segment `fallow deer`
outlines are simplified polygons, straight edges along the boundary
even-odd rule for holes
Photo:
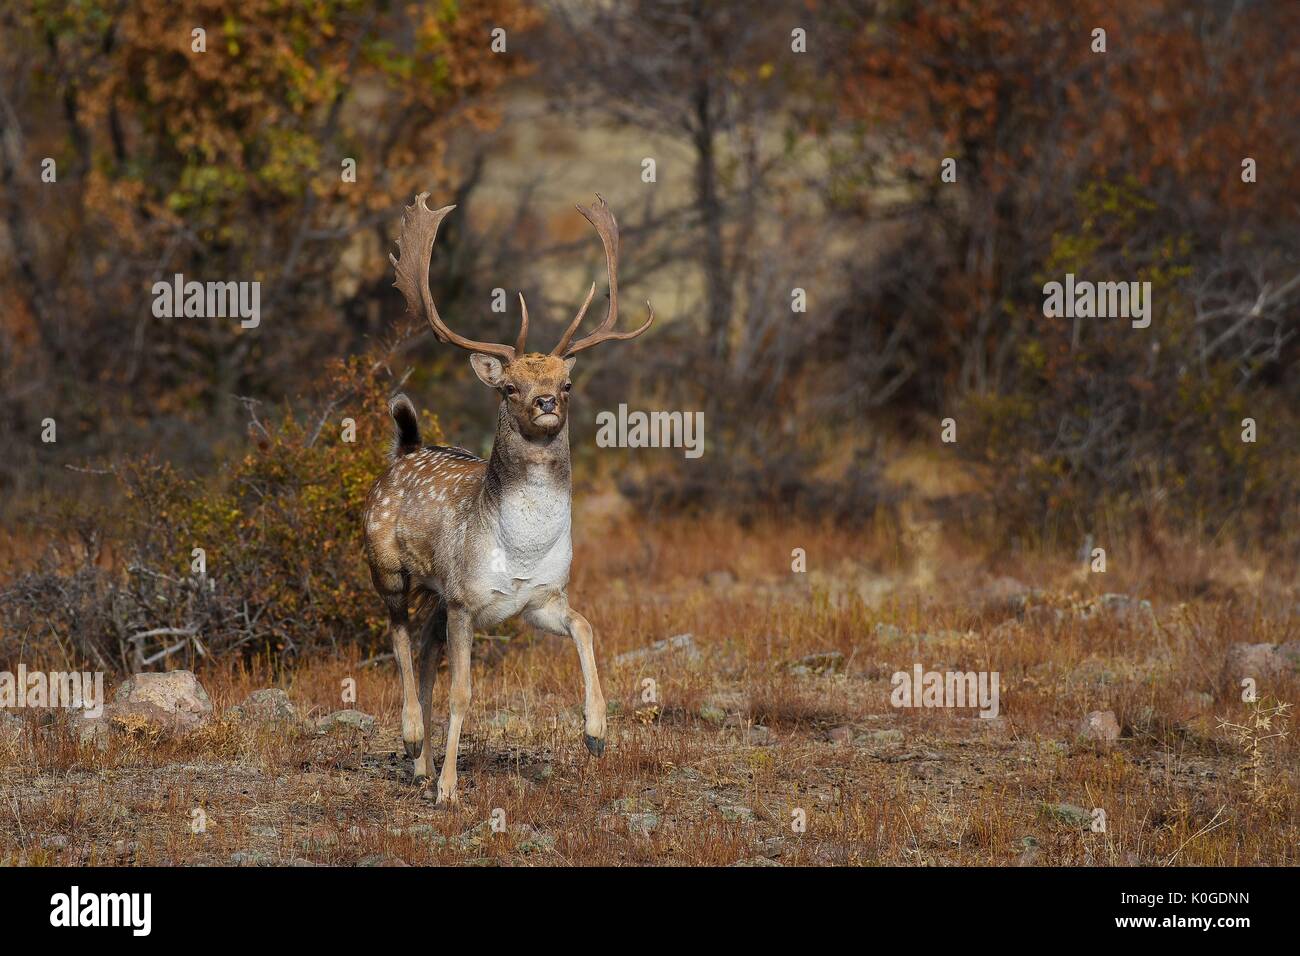
[[[455,206],[429,210],[422,192],[405,211],[394,264],[397,282],[412,314],[425,316],[438,340],[467,350],[477,378],[500,394],[494,445],[486,461],[458,447],[423,446],[413,405],[400,394],[389,405],[398,432],[389,467],[371,488],[364,510],[365,550],[375,588],[386,605],[403,694],[402,737],[418,780],[433,777],[431,693],[437,669],[445,648],[450,672],[449,711],[444,760],[437,784],[438,803],[456,802],[458,743],[471,698],[470,661],[473,629],[493,627],[517,615],[542,630],[574,639],[584,681],[585,745],[595,757],[604,754],[607,710],[598,679],[591,624],[568,604],[567,587],[571,558],[571,471],[567,416],[575,355],[602,342],[632,339],[644,333],[654,321],[653,308],[639,329],[615,332],[618,315],[618,225],[603,197],[592,208],[576,207],[599,233],[607,263],[609,293],[606,317],[588,336],[573,340],[596,291],[596,283],[550,354],[525,352],[529,315],[521,293],[521,328],[514,346],[473,341],[454,332],[441,320],[429,288],[429,266],[439,224]],[[413,601],[423,594],[435,602],[420,635],[418,680],[409,631]]]

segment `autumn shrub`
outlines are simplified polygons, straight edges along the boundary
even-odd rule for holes
[[[1217,317],[1193,301],[1206,288],[1191,285],[1190,277],[1210,271],[1194,237],[1167,228],[1174,218],[1134,182],[1096,183],[1080,191],[1077,229],[1057,235],[1039,278],[1044,283],[1072,273],[1079,279],[1150,282],[1150,327],[1137,328],[1125,317],[1070,318],[1044,317],[1039,303],[1018,345],[1013,376],[1004,390],[969,395],[962,406],[968,429],[957,444],[966,456],[988,466],[991,499],[1007,533],[1081,541],[1107,521],[1166,519],[1185,527],[1237,538],[1271,536],[1296,523],[1297,502],[1294,490],[1300,470],[1294,433],[1299,422],[1289,368],[1295,367],[1295,348],[1284,344],[1293,302],[1284,299],[1251,314],[1255,295],[1240,297]],[[1232,282],[1231,262],[1224,258],[1217,282]]]
[[[6,658],[22,653],[122,670],[195,662],[200,657],[234,654],[261,656],[276,661],[354,641],[367,645],[381,636],[382,622],[362,555],[361,510],[370,484],[383,468],[391,427],[385,406],[394,384],[384,362],[355,357],[331,364],[312,414],[288,403],[265,420],[250,406],[249,444],[213,475],[188,475],[153,457],[118,463],[112,468],[122,494],[111,532],[117,561],[106,569],[85,548],[76,567],[52,554],[43,567],[19,577],[6,588],[0,618],[6,637],[0,653]],[[442,436],[437,420],[426,412],[422,432],[433,442]]]

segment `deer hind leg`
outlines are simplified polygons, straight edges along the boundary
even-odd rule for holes
[[[566,597],[558,597],[525,615],[527,622],[550,633],[570,636],[574,641],[579,657],[584,683],[584,716],[585,722],[584,741],[589,751],[598,758],[604,754],[606,735],[606,705],[600,685],[594,653],[594,632],[586,618],[568,606]]]
[[[457,802],[457,771],[456,766],[460,733],[471,699],[470,661],[473,631],[470,613],[464,608],[454,607],[447,610],[447,650],[450,674],[449,707],[450,715],[446,738],[446,749],[444,763],[438,780],[437,803],[444,804]]]
[[[416,758],[414,774],[416,779],[433,778],[434,763],[432,726],[433,720],[432,693],[438,668],[447,644],[447,614],[445,606],[439,603],[431,613],[422,630],[420,643],[419,702],[424,721],[423,745],[420,755]]]
[[[401,719],[402,735],[407,755],[413,758],[420,752],[424,729],[412,658],[408,609],[409,586],[404,574],[375,574],[375,583],[388,609],[390,620],[390,630],[401,683],[403,700]]]

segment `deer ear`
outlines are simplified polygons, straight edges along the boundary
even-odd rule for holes
[[[498,388],[503,380],[503,367],[501,361],[494,357],[479,353],[472,353],[470,357],[471,364],[478,378],[485,384],[493,388]]]
[[[576,363],[576,356],[565,359],[566,370],[571,373],[573,368]]]

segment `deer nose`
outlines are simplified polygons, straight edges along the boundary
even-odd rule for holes
[[[535,401],[535,405],[544,413],[553,413],[556,407],[557,403],[555,396],[549,395],[539,396]]]

